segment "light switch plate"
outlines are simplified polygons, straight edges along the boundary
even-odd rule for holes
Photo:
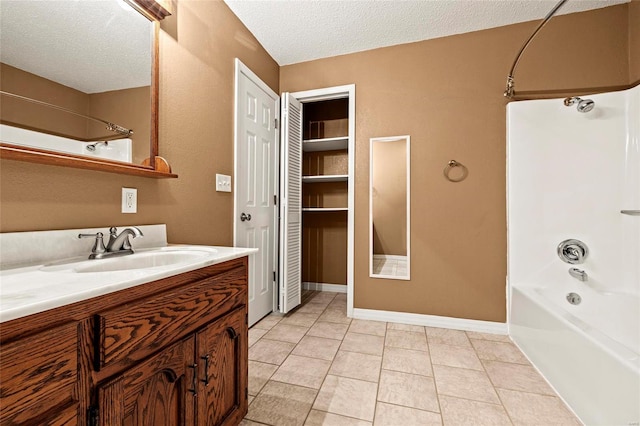
[[[231,192],[231,176],[228,175],[216,174],[216,191],[221,192]]]
[[[128,188],[122,187],[122,213],[137,213],[137,188]]]

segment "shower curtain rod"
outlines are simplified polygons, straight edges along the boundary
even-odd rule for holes
[[[0,90],[0,94],[36,104],[53,108],[62,111],[98,122],[105,124],[107,130],[117,133],[122,136],[129,137],[133,135],[133,130],[124,127],[98,118],[82,114],[72,110],[45,102],[8,92]]]
[[[507,78],[506,89],[504,93],[504,96],[510,99],[514,97],[515,93],[514,88],[514,75],[515,69],[519,61],[521,56],[536,35],[555,14],[568,0],[560,0],[546,16],[527,40],[523,45],[518,53],[516,58],[513,63]]]

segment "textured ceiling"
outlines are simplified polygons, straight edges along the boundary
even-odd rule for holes
[[[557,2],[556,0],[319,0],[224,0],[232,10],[280,65],[284,65],[399,44],[435,38],[544,18]],[[628,2],[630,0],[570,0],[560,9],[559,14],[571,13]]]
[[[95,93],[126,88],[149,86],[151,77],[151,46],[152,26],[150,21],[120,0],[0,0],[0,60],[4,63],[87,93]]]

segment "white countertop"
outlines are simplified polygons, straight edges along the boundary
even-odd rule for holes
[[[132,287],[249,255],[259,250],[255,248],[243,248],[185,245],[136,250],[136,253],[145,253],[153,251],[166,251],[195,250],[203,253],[200,257],[173,265],[159,266],[142,269],[133,269],[103,272],[78,272],[74,269],[76,265],[98,264],[109,259],[87,261],[86,256],[47,265],[43,264],[0,271],[0,323],[95,297],[101,296]]]

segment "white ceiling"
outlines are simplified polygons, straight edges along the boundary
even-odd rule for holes
[[[120,0],[0,0],[0,61],[15,67],[87,93],[96,93],[127,88],[149,86],[151,79],[151,47],[152,23]]]
[[[555,0],[323,0],[224,0],[231,9],[248,28],[279,65],[285,65],[388,46],[435,38],[544,18],[557,2]],[[605,7],[626,2],[630,0],[569,0],[560,10],[558,15]]]

